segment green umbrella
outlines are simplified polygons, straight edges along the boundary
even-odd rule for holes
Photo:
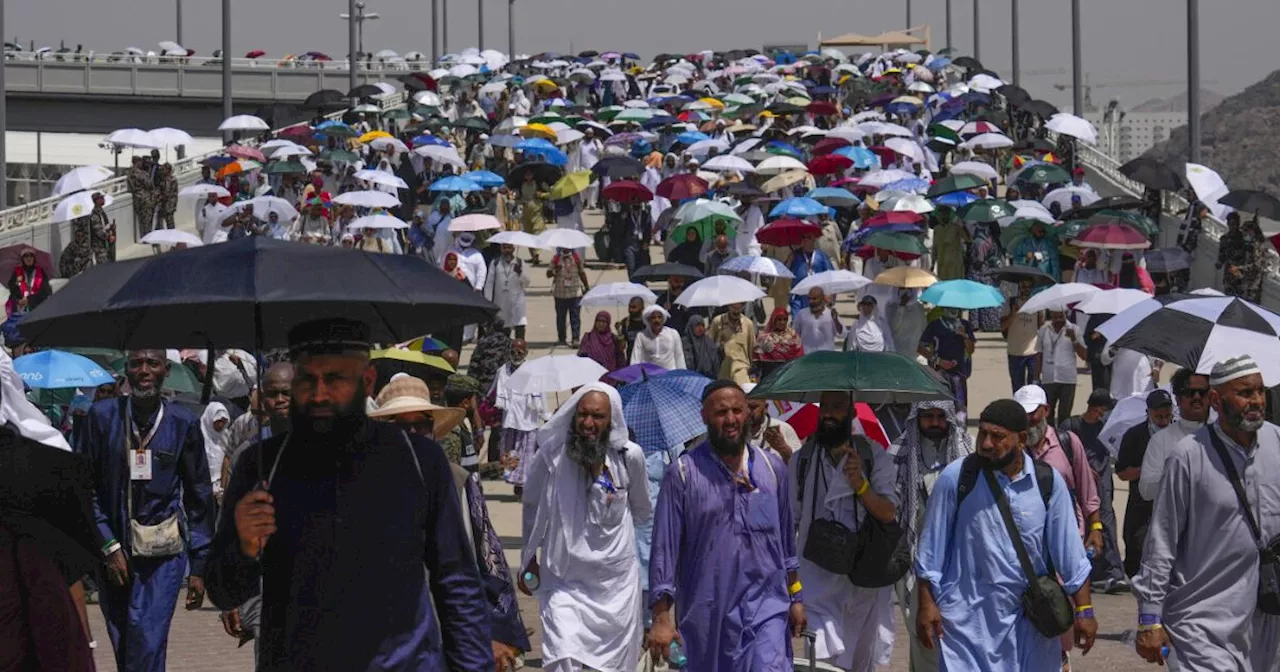
[[[933,138],[948,141],[953,146],[961,143],[961,138],[955,131],[950,128],[939,123],[935,123],[928,128],[928,134]]]
[[[1031,234],[1031,229],[1037,225],[1044,226],[1048,236],[1063,240],[1070,240],[1079,231],[1086,227],[1083,220],[1076,220],[1060,226],[1049,225],[1039,220],[1027,218],[1018,218],[1001,230],[1001,243],[1007,251],[1012,252],[1022,240]]]
[[[106,368],[111,369],[117,374],[123,373],[123,359],[125,355],[124,351],[108,348],[78,347],[80,348],[63,348],[64,351],[83,356]],[[116,370],[115,365],[118,361],[120,364],[120,368]]]
[[[864,246],[908,254],[920,255],[925,253],[924,244],[915,236],[907,233],[881,232],[869,235],[864,242]]]
[[[304,174],[308,172],[306,168],[302,163],[295,161],[275,161],[268,164],[265,169],[265,172],[270,175],[283,174]]]
[[[1134,211],[1124,211],[1107,209],[1092,215],[1085,221],[1086,227],[1103,224],[1122,224],[1138,230],[1148,237],[1154,237],[1159,231],[1159,226],[1150,218]]]
[[[1060,166],[1053,164],[1041,164],[1032,166],[1018,175],[1017,181],[1043,185],[1069,182],[1071,178],[1068,172]]]
[[[484,118],[472,116],[460,119],[452,123],[453,128],[464,128],[477,131],[486,132],[490,130],[489,124]]]
[[[321,159],[336,162],[340,162],[353,163],[359,159],[358,155],[348,150],[333,148],[335,149],[328,149],[321,153],[319,157]]]
[[[596,113],[596,119],[599,121],[607,122],[612,120],[627,109],[621,106],[614,105],[600,108]]]
[[[360,135],[358,132],[348,126],[342,125],[333,125],[316,131],[317,133],[326,137],[345,138],[354,138]]]
[[[897,353],[887,352],[852,352],[820,351],[803,356],[788,363],[765,378],[748,396],[752,399],[783,400],[797,402],[818,402],[823,392],[850,392],[856,402],[901,404],[932,400],[949,400],[953,397],[947,388],[913,359]]]
[[[203,389],[203,385],[189,368],[177,362],[169,361],[170,369],[164,380],[163,389],[179,393],[187,393],[200,394]],[[128,361],[123,357],[110,364],[110,368],[119,375],[124,375],[125,366]]]
[[[411,118],[411,114],[409,110],[405,108],[394,108],[396,109],[389,110],[383,114],[384,118],[394,120],[406,120]]]
[[[559,113],[549,111],[528,119],[528,123],[535,123],[544,125],[564,120],[563,118]]]
[[[996,221],[1000,218],[1014,216],[1016,209],[1012,205],[1002,199],[988,199],[975,201],[963,207],[958,211],[958,215],[966,222],[975,223]]]
[[[650,119],[654,114],[653,110],[646,108],[632,108],[624,111],[614,117],[614,121],[630,122],[641,123]]]
[[[927,196],[931,198],[951,193],[982,187],[989,186],[986,180],[978,176],[970,174],[961,174],[957,175],[950,175],[935,182],[928,190]]]

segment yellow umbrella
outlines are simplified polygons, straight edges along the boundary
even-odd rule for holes
[[[720,110],[725,109],[725,104],[721,101],[715,98],[709,97],[705,97],[698,100],[710,106],[715,109]]]
[[[450,375],[457,372],[446,360],[439,356],[426,354],[419,351],[397,348],[388,348],[383,350],[375,350],[370,353],[370,360],[386,359],[423,365],[431,368],[438,369]]]
[[[375,139],[383,137],[389,138],[393,138],[393,136],[387,132],[378,130],[379,131],[371,131],[366,133],[358,138],[358,142],[363,143],[368,143]]]
[[[589,185],[592,178],[591,170],[584,170],[567,174],[558,180],[551,188],[549,193],[551,200],[559,200],[568,198],[585,190]]]
[[[790,187],[796,184],[807,180],[813,184],[813,179],[807,171],[803,170],[791,170],[772,177],[761,186],[762,190],[767,193]]]
[[[888,285],[903,288],[926,288],[939,281],[933,274],[923,269],[905,266],[899,266],[880,273],[874,280],[874,284]]]
[[[757,130],[755,125],[743,123],[739,121],[726,129],[726,132],[732,133],[749,132]]]
[[[557,140],[556,132],[545,124],[531,123],[519,129],[520,135],[525,138],[536,137],[546,139],[553,142]]]
[[[785,102],[801,107],[805,107],[811,103],[811,99],[801,96],[792,96],[794,97],[787,98]]]
[[[544,93],[548,93],[556,90],[560,87],[555,82],[549,79],[543,79],[534,83],[534,86]]]

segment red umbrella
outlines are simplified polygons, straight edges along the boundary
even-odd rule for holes
[[[827,137],[820,140],[813,148],[811,153],[815,156],[819,156],[829,154],[834,151],[843,147],[852,145],[851,141],[844,138],[836,137]]]
[[[29,250],[34,252],[37,266],[44,270],[46,282],[56,275],[57,267],[49,253],[24,243],[20,243],[0,248],[0,273],[8,273],[21,264],[21,257],[22,253]]]
[[[871,217],[864,221],[864,226],[876,226],[892,224],[919,224],[924,218],[918,213],[910,211],[886,211]]]
[[[657,195],[673,200],[682,200],[699,197],[707,193],[709,186],[705,180],[693,174],[686,173],[673,176],[661,182],[657,187],[656,191]]]
[[[313,139],[313,130],[304,124],[287,127],[278,133],[278,137],[298,141],[309,141]]]
[[[786,246],[799,245],[805,238],[821,236],[822,231],[821,227],[795,218],[782,218],[769,223],[755,232],[757,241],[763,244],[778,246]]]
[[[871,257],[875,256],[876,248],[868,246],[863,246],[853,253],[853,254],[864,260],[870,259]],[[919,254],[910,253],[895,251],[889,251],[890,255],[898,258],[904,261],[912,261],[919,258]]]
[[[769,410],[771,415],[788,423],[796,432],[798,437],[803,440],[816,431],[819,419],[819,409],[817,403],[801,404],[783,401],[769,404]],[[883,449],[887,449],[890,444],[881,424],[871,407],[864,402],[855,402],[856,419],[861,425],[864,434]]]
[[[880,158],[881,165],[887,166],[896,162],[897,160],[897,153],[891,148],[884,146],[873,146],[868,148]]]
[[[846,156],[837,154],[826,154],[815,158],[809,162],[808,167],[809,172],[816,175],[838,174],[847,170],[853,166],[853,160]]]
[[[839,109],[833,103],[826,101],[814,101],[809,104],[806,109],[810,114],[820,116],[835,116],[839,114]]]
[[[605,199],[621,203],[634,203],[647,202],[653,200],[653,193],[645,186],[633,180],[621,180],[610,183],[602,192]]]
[[[259,50],[253,50],[245,54],[244,58],[253,59],[258,58],[263,56],[267,53],[263,50],[257,49]]]
[[[849,184],[849,186],[845,188],[853,188],[857,186],[861,179],[857,177],[842,177],[828,184],[827,186],[834,187],[844,187]]]
[[[1087,228],[1080,232],[1072,242],[1079,247],[1124,250],[1140,250],[1149,248],[1151,244],[1145,235],[1136,229],[1120,224],[1098,224]]]
[[[236,144],[232,144],[224,149],[224,153],[237,158],[251,160],[265,163],[266,159],[262,152],[255,148]]]

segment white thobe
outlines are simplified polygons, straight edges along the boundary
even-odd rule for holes
[[[1147,449],[1143,457],[1138,487],[1141,498],[1153,502],[1160,489],[1160,483],[1166,464],[1174,449],[1183,438],[1198,431],[1205,423],[1179,419],[1150,436]]]
[[[844,346],[846,352],[896,352],[892,330],[884,318],[874,315],[870,317],[860,316],[847,331]]]
[[[517,261],[514,257],[509,261],[500,256],[490,264],[484,287],[484,297],[498,306],[497,318],[508,328],[527,325],[526,302],[525,290],[530,286],[531,281],[528,273],[523,272],[523,263]],[[521,272],[517,273],[516,268],[518,262],[521,266]]]
[[[528,432],[536,430],[549,417],[544,397],[541,393],[524,394],[512,391],[508,383],[515,369],[510,365],[505,365],[499,368],[492,389],[495,407],[503,410],[503,429]]]
[[[668,370],[686,369],[682,339],[674,329],[664,326],[656,338],[652,333],[651,329],[647,327],[637,334],[633,348],[630,363],[635,364],[646,362],[660,366]]]
[[[474,289],[480,291],[484,289],[487,276],[487,270],[482,253],[474,248],[460,248],[456,246],[451,250],[457,255],[460,265],[468,275]]]
[[[657,222],[660,215],[668,208],[672,205],[669,199],[656,195],[657,187],[662,181],[662,177],[660,172],[656,168],[648,167],[640,177],[640,183],[656,194],[650,203],[651,216],[654,222]]]
[[[1151,375],[1152,371],[1151,358],[1139,352],[1125,348],[1118,348],[1113,355],[1109,349],[1104,351],[1100,359],[1104,365],[1109,363],[1113,366],[1110,390],[1113,399],[1121,400],[1136,394],[1145,394],[1155,388]]]
[[[755,233],[765,225],[764,213],[758,205],[752,204],[743,215],[743,223],[735,239],[735,244],[739,256],[747,256],[751,254],[751,245],[756,242]]]
[[[821,314],[815,316],[811,309],[807,308],[797,313],[793,321],[794,328],[800,337],[804,353],[835,350],[835,338],[843,333],[842,325],[838,326],[835,315],[830,308],[824,307]]]
[[[250,390],[257,385],[257,368],[253,355],[243,350],[233,350],[224,351],[215,362],[213,374],[214,378],[214,391],[221,396],[234,399],[249,396]],[[231,354],[237,355],[241,362],[241,367],[237,367],[230,359]]]
[[[913,359],[916,357],[920,339],[927,325],[927,317],[923,306],[918,300],[913,298],[905,305],[894,304],[888,307],[887,311],[889,315],[888,320],[891,326],[896,351]]]
[[[228,207],[216,202],[212,204],[204,204],[198,212],[196,219],[197,228],[205,245],[214,242],[214,237],[221,229],[219,222]]]
[[[865,286],[860,292],[859,296],[872,296],[877,300],[876,309],[876,316],[883,318],[887,316],[886,308],[889,303],[897,300],[900,288],[887,285],[881,285],[873,283]],[[889,269],[902,265],[898,258],[891,255],[883,262],[877,257],[873,256],[863,262],[862,271],[863,276],[873,281],[880,274]]]

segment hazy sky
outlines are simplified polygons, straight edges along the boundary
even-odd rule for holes
[[[626,49],[647,57],[659,52],[760,46],[765,43],[817,43],[819,33],[827,37],[848,32],[871,34],[904,26],[904,0],[873,2],[866,0],[648,0],[624,3],[617,0],[516,0],[517,49],[522,52]],[[1098,104],[1115,97],[1128,107],[1151,97],[1170,97],[1183,91],[1186,71],[1186,10],[1182,0],[1082,0],[1083,69],[1096,89],[1093,98]],[[38,46],[81,43],[97,51],[116,51],[132,45],[153,50],[157,41],[175,37],[175,0],[121,0],[113,3],[69,0],[0,0],[6,7],[5,38]],[[1231,95],[1280,66],[1271,44],[1275,27],[1280,24],[1280,0],[1200,0],[1201,67],[1203,88]],[[346,24],[336,17],[348,7],[343,0],[232,0],[234,53],[264,48],[271,57],[319,49],[339,58],[346,53]],[[1054,91],[1053,83],[1070,84],[1070,3],[1065,0],[1022,0],[1020,6],[1023,85],[1037,95],[1056,102],[1069,101],[1070,93]],[[379,11],[383,19],[365,23],[365,50],[430,51],[430,0],[369,0],[369,11]],[[487,47],[507,50],[507,4],[504,0],[450,0],[448,45],[453,52],[477,44],[477,1],[484,3]],[[1003,74],[1010,64],[1010,0],[982,0],[981,58]],[[221,9],[218,0],[183,2],[185,46],[207,55],[221,44]],[[944,0],[914,0],[913,23],[933,25],[933,48],[945,47]],[[953,0],[953,44],[966,54],[973,51],[973,0]],[[1062,73],[1030,74],[1060,68]]]

